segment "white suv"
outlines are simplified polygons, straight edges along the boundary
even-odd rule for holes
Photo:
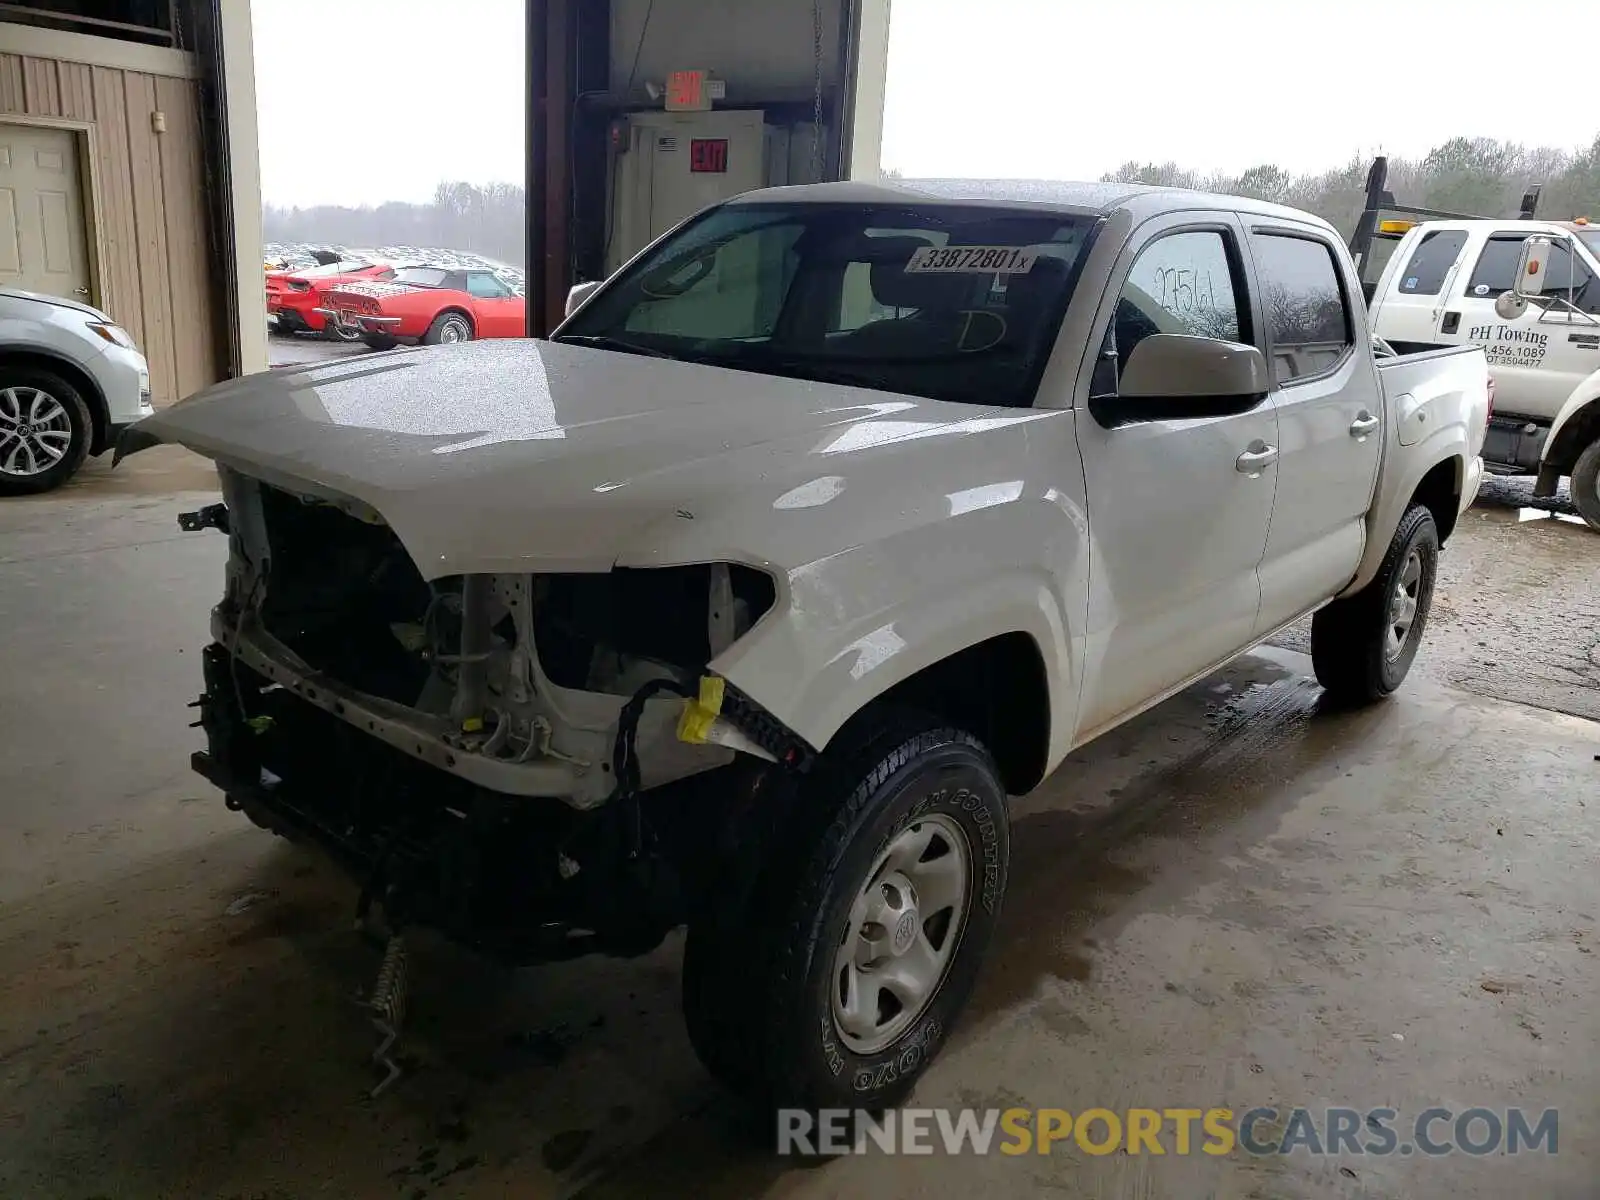
[[[98,455],[113,447],[122,429],[152,412],[148,366],[129,334],[99,310],[70,300],[0,286],[0,497],[48,491],[72,477],[87,455]]]

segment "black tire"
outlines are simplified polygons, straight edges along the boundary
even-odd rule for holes
[[[1596,438],[1580,455],[1572,470],[1569,481],[1569,490],[1572,501],[1585,522],[1595,531],[1600,532],[1600,438]]]
[[[421,340],[424,345],[433,345],[471,341],[475,335],[471,320],[464,313],[454,310],[447,310],[436,317]]]
[[[1413,662],[1430,611],[1439,550],[1438,531],[1429,509],[1415,504],[1404,513],[1375,578],[1358,593],[1325,606],[1314,615],[1312,625],[1312,653],[1315,677],[1335,702],[1353,705],[1371,703],[1392,694],[1403,682]],[[1418,572],[1414,586],[1406,588],[1416,603],[1397,653],[1389,632],[1399,627],[1392,622],[1391,605],[1415,555]]]
[[[689,1035],[702,1062],[720,1081],[761,1107],[882,1109],[903,1098],[940,1047],[968,997],[1000,908],[1009,872],[1009,830],[1006,794],[987,750],[969,735],[927,719],[905,717],[882,722],[867,736],[846,732],[802,789],[790,819],[760,852],[764,870],[745,902],[723,905],[690,921],[684,961],[683,1000]],[[855,1048],[834,1015],[837,956],[851,934],[851,909],[858,897],[884,892],[886,882],[871,890],[872,873],[890,848],[917,836],[929,836],[949,854],[963,840],[964,903],[935,913],[926,928],[912,920],[908,937],[932,946],[940,917],[938,952],[945,961],[926,1001],[889,1019],[908,1022],[883,1044]],[[879,925],[880,935],[890,940],[895,930]]]
[[[93,438],[93,422],[85,400],[73,385],[57,374],[33,368],[0,364],[0,495],[12,496],[43,493],[60,486],[75,474],[86,457]],[[67,439],[64,455],[50,467],[22,474],[25,464],[40,462],[35,438],[16,460],[13,455],[19,448],[18,428],[35,428],[25,423],[38,395],[46,396],[61,417],[51,421],[50,434],[66,433]],[[9,412],[14,403],[19,413]],[[15,461],[15,470],[7,469]]]
[[[361,335],[360,340],[371,349],[381,351],[393,349],[400,343],[394,338],[387,335],[366,333]]]

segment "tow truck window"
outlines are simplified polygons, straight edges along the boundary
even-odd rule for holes
[[[1086,217],[992,206],[833,204],[732,204],[711,211],[687,226],[601,290],[561,329],[558,340],[755,372],[982,405],[1029,406],[1069,296],[1073,270],[1092,222]]]
[[[1459,256],[1467,238],[1465,230],[1433,230],[1425,233],[1401,274],[1398,290],[1402,295],[1437,296],[1442,289],[1447,275]]]
[[[1574,304],[1586,312],[1600,312],[1600,284],[1586,265],[1574,257],[1562,240],[1553,240],[1547,262],[1543,293],[1565,298],[1570,290]],[[1494,299],[1511,288],[1526,234],[1492,236],[1480,256],[1465,293],[1472,298]]]
[[[1281,385],[1325,372],[1339,363],[1353,342],[1350,313],[1332,251],[1326,243],[1312,238],[1264,234],[1251,237],[1270,343],[1275,381]]]

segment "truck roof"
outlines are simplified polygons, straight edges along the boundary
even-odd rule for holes
[[[1024,206],[1071,215],[1100,215],[1124,209],[1138,218],[1169,211],[1198,209],[1250,213],[1312,223],[1332,233],[1332,225],[1305,211],[1249,198],[1177,188],[1115,182],[1086,182],[1030,180],[924,179],[883,181],[853,181],[781,186],[741,194],[733,203],[899,203],[963,205]]]
[[[1480,226],[1492,226],[1494,230],[1505,232],[1547,233],[1555,231],[1578,232],[1600,232],[1600,227],[1584,222],[1545,219],[1501,218],[1441,218],[1415,222],[1411,227],[1425,230],[1440,229],[1470,228]]]

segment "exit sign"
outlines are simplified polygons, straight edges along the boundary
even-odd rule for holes
[[[711,90],[709,86],[708,72],[704,70],[682,70],[672,72],[668,75],[665,92],[665,110],[670,111],[708,111],[711,107]]]
[[[691,139],[690,148],[690,173],[707,173],[724,174],[728,171],[729,139],[698,139]]]

